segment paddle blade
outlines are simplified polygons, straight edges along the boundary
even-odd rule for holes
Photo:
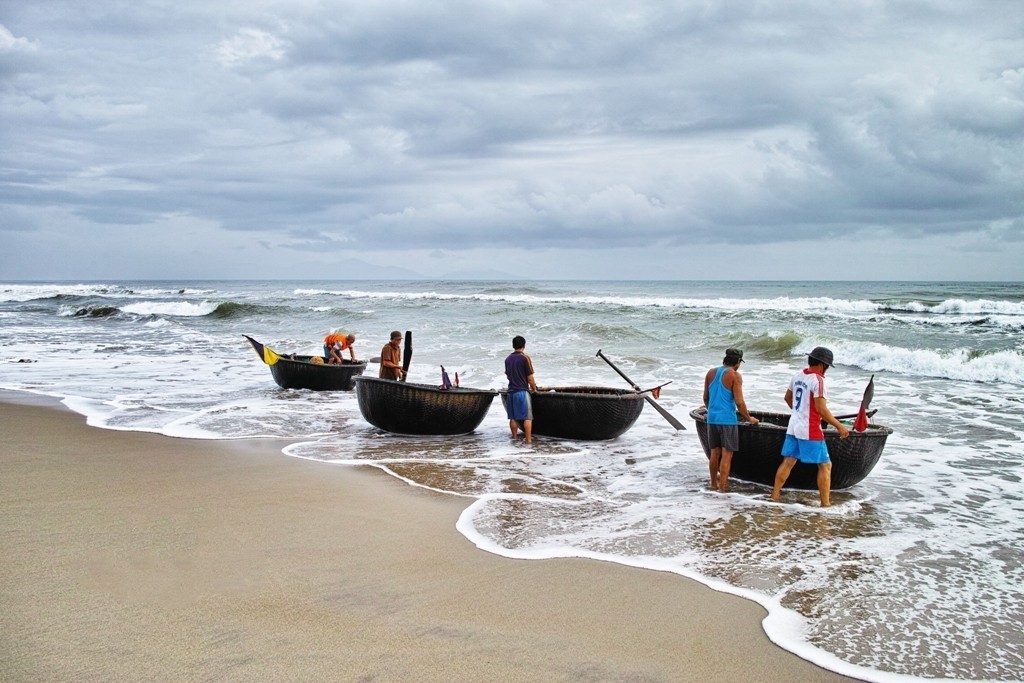
[[[873,375],[872,375],[867,386],[866,387],[862,399],[861,408],[862,412],[867,410],[873,397],[874,392]]]
[[[403,363],[402,367],[403,373],[400,379],[403,382],[407,380],[407,374],[411,363],[412,353],[412,331],[406,331],[405,336],[405,343],[403,351]]]

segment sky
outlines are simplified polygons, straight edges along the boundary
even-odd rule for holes
[[[1024,280],[1024,11],[1019,0],[702,0],[607,2],[603,0],[214,0],[202,3],[165,0],[0,0],[0,280],[429,278],[508,277],[527,279]]]

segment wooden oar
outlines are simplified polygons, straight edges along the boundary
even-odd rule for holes
[[[836,416],[833,416],[838,420],[856,418],[858,415],[858,413],[853,413]],[[877,409],[873,409],[865,413],[868,418],[873,417],[877,413]]]
[[[408,370],[411,362],[412,352],[412,331],[406,331],[405,336],[405,346],[403,352],[403,365],[402,367],[403,373],[399,381],[406,382]]]
[[[687,428],[665,409],[658,404],[653,397],[646,393],[643,394],[646,401],[650,404],[677,430],[684,430]],[[601,358],[625,380],[635,391],[641,392],[640,386],[636,384],[603,354],[599,349],[596,355]]]

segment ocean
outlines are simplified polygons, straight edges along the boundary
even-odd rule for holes
[[[869,680],[1024,680],[1024,283],[760,282],[109,281],[0,283],[0,388],[58,397],[97,427],[202,439],[285,437],[284,457],[307,458],[331,466],[374,466],[409,483],[466,498],[457,529],[484,551],[515,558],[587,557],[678,574],[756,601],[769,611],[763,627],[773,642],[830,670]],[[405,437],[379,432],[362,420],[354,393],[281,390],[242,335],[249,334],[280,353],[320,353],[324,336],[335,327],[353,331],[360,358],[378,356],[392,329],[413,331],[412,382],[439,384],[441,365],[465,387],[504,388],[503,362],[515,334],[524,335],[540,386],[628,386],[596,353],[600,350],[643,388],[668,383],[658,402],[689,428],[678,432],[648,406],[630,431],[608,443],[536,438],[532,447],[512,440],[498,399],[475,434],[459,437]],[[704,372],[720,363],[726,346],[745,349],[744,392],[751,410],[785,411],[784,390],[811,347],[830,346],[837,362],[828,375],[833,413],[855,413],[869,378],[874,375],[873,422],[893,427],[880,463],[862,483],[834,493],[832,508],[818,508],[816,491],[785,491],[782,504],[771,503],[767,488],[734,480],[727,495],[709,491],[707,462],[688,412],[701,404]]]

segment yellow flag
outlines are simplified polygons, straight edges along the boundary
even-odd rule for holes
[[[281,358],[273,350],[266,346],[263,346],[263,358],[264,362],[268,365],[274,365]]]

